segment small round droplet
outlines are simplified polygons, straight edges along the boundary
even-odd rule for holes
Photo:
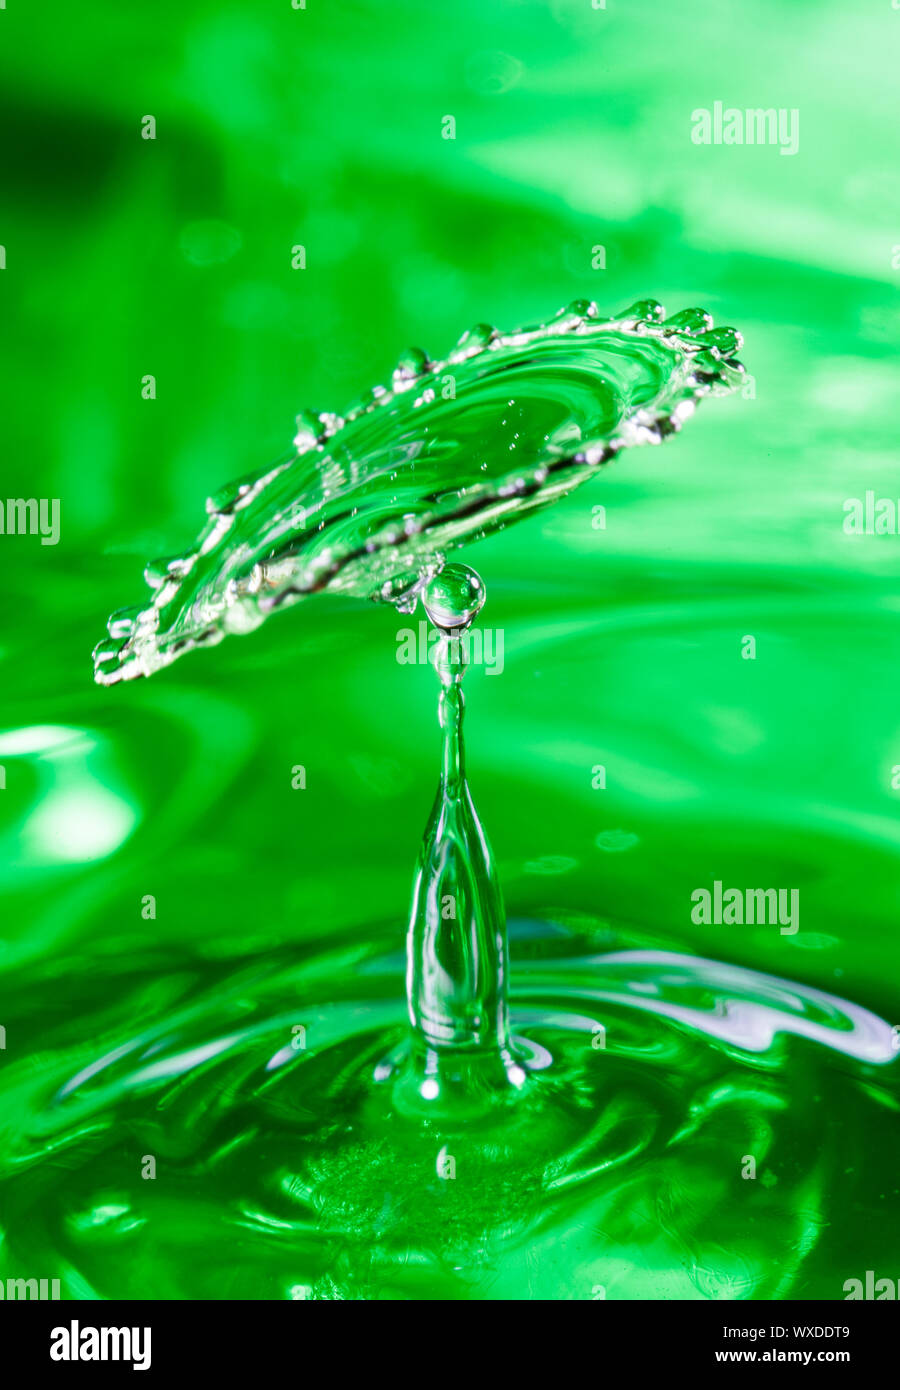
[[[494,326],[486,323],[479,323],[474,325],[460,336],[458,347],[468,350],[483,350],[499,337],[499,332]]]
[[[112,684],[116,678],[121,664],[122,642],[111,638],[107,638],[98,643],[93,650],[92,657],[94,668],[95,680],[100,684]]]
[[[713,327],[713,319],[711,314],[701,308],[689,308],[678,312],[666,320],[666,326],[672,328],[689,335],[704,333]]]
[[[144,580],[150,588],[157,589],[169,580],[182,578],[190,569],[191,557],[181,556],[157,558],[151,561],[144,567]]]
[[[120,642],[131,637],[143,612],[140,606],[131,606],[118,610],[109,617],[107,627],[110,637]]]
[[[582,298],[573,300],[569,305],[559,311],[555,318],[567,318],[594,319],[600,316],[596,302]]]
[[[654,299],[646,299],[635,302],[618,317],[626,321],[633,320],[652,323],[661,322],[665,317],[665,311],[662,305]]]
[[[428,585],[422,595],[423,605],[427,615],[434,626],[446,631],[468,627],[481,611],[486,597],[485,587],[479,575],[471,567],[461,564],[452,564],[446,566]]]
[[[318,414],[310,410],[303,410],[296,417],[297,430],[293,442],[298,451],[302,452],[315,446],[322,432],[322,426]]]
[[[251,483],[246,479],[237,479],[225,484],[208,497],[206,501],[206,510],[209,516],[224,516],[231,515],[236,509],[238,504],[250,489]]]
[[[400,358],[392,376],[392,385],[395,390],[407,383],[416,380],[427,373],[429,366],[429,356],[420,348],[411,348]]]
[[[742,335],[732,327],[722,327],[705,332],[697,337],[697,342],[702,345],[703,349],[721,360],[726,360],[739,350],[743,344]]]

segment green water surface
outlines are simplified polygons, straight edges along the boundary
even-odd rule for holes
[[[897,1276],[896,1075],[899,762],[897,532],[848,534],[844,504],[867,494],[896,500],[897,180],[893,158],[898,21],[890,6],[723,4],[694,15],[643,0],[598,11],[578,2],[326,7],[159,6],[150,16],[104,7],[3,10],[4,162],[5,429],[1,495],[61,499],[60,543],[2,535],[0,1119],[0,1276],[60,1277],[67,1298],[843,1298],[846,1279]],[[206,495],[282,454],[302,407],[333,411],[391,370],[408,342],[445,355],[464,323],[526,323],[583,296],[610,312],[648,293],[675,307],[699,302],[745,335],[748,389],[702,408],[680,438],[629,454],[544,514],[484,541],[472,555],[490,594],[479,624],[503,635],[503,663],[474,663],[466,676],[468,774],[507,905],[513,1022],[533,1067],[503,1126],[404,1115],[372,1077],[406,1038],[404,939],[415,856],[432,802],[439,755],[434,672],[397,659],[410,618],[352,596],[330,597],[119,690],[93,686],[89,654],[108,611],[140,595],[142,565],[189,542]],[[800,149],[692,144],[691,111],[716,102],[800,110]],[[800,929],[694,921],[692,894],[715,886],[798,891]],[[140,138],[146,112],[157,117],[156,141]]]

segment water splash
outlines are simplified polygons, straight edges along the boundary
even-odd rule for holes
[[[439,717],[442,733],[441,775],[437,795],[423,838],[414,885],[407,943],[407,1001],[413,1033],[410,1051],[402,1059],[395,1101],[406,1111],[426,1108],[476,1113],[512,1087],[516,1091],[525,1081],[524,1063],[511,1046],[508,1012],[508,957],[506,922],[500,885],[487,837],[480,821],[466,779],[462,725],[464,702],[462,683],[468,662],[466,635],[485,602],[485,588],[479,576],[466,565],[450,564],[424,589],[422,605],[440,635],[431,657],[440,680]],[[384,1080],[398,1059],[391,1059],[376,1072]]]
[[[513,922],[512,1028],[534,1058],[530,1082],[498,1126],[456,1115],[425,1121],[396,1112],[391,1086],[372,1086],[371,1063],[398,1043],[404,1028],[397,955],[366,930],[300,959],[294,946],[182,979],[182,993],[150,1020],[135,1022],[133,977],[105,978],[101,1033],[63,1031],[39,1055],[6,1063],[0,1083],[0,1214],[6,1235],[0,1270],[42,1269],[62,1278],[65,1297],[420,1298],[776,1298],[801,1289],[810,1297],[839,1299],[846,1266],[836,1251],[853,1250],[854,1267],[866,1268],[883,1240],[884,1192],[895,1183],[889,1134],[899,1105],[890,1024],[857,1004],[786,979],[644,945],[601,954],[557,924]],[[62,959],[57,976],[42,981],[43,1005],[63,1017],[70,972]],[[155,1154],[163,1181],[142,1181],[140,1164]],[[755,1155],[757,1180],[742,1182],[743,1155]],[[304,1047],[296,1047],[296,1019],[305,1023]]]
[[[130,1252],[140,1232],[143,1286],[173,1291],[189,1219],[194,1291],[240,1239],[247,1259],[232,1277],[232,1296],[307,1297],[782,1297],[801,1284],[818,1243],[859,1238],[852,1176],[864,1166],[860,1135],[893,1120],[899,1106],[892,1025],[871,1011],[818,988],[670,950],[594,921],[580,940],[553,922],[513,923],[521,954],[510,992],[506,921],[494,861],[466,783],[462,741],[464,632],[480,613],[485,588],[473,570],[447,561],[450,551],[544,507],[588,479],[623,447],[666,439],[706,393],[731,390],[741,379],[737,336],[694,310],[668,321],[650,301],[605,322],[591,305],[575,305],[551,324],[507,336],[475,329],[443,364],[411,354],[392,383],[345,417],[301,417],[296,455],[212,501],[210,524],[195,552],[150,568],[157,595],[150,610],[111,619],[111,643],[96,653],[101,684],[155,672],[189,649],[256,626],[271,612],[316,593],[344,592],[412,609],[420,598],[440,637],[431,654],[440,680],[442,776],[420,855],[408,932],[407,1010],[411,1039],[400,1001],[395,921],[378,947],[371,922],[299,960],[253,959],[140,1030],[123,1014],[103,1039],[8,1076],[16,1097],[0,1170],[10,1200],[0,1213],[21,1252],[38,1229],[72,1261],[71,1287],[129,1289]],[[122,1130],[169,1164],[166,1196],[121,1176]],[[887,1148],[868,1173],[867,1218],[892,1177]],[[819,1260],[815,1296],[834,1297],[832,1253]],[[735,1201],[750,1158],[760,1175]],[[791,1255],[771,1261],[771,1232]],[[65,1181],[52,1156],[65,1152]],[[596,953],[600,938],[620,948]]]
[[[661,441],[679,428],[705,394],[732,391],[742,379],[739,335],[731,328],[715,328],[705,310],[687,309],[667,319],[660,303],[648,299],[604,320],[593,303],[578,300],[547,323],[505,334],[483,324],[468,331],[445,361],[432,361],[418,349],[407,354],[394,371],[390,387],[377,387],[343,415],[305,413],[299,416],[294,452],[263,472],[228,486],[207,501],[208,522],[192,550],[148,565],[144,576],[154,592],[151,604],[118,611],[108,622],[109,636],[94,651],[95,679],[105,685],[155,673],[189,650],[256,628],[271,612],[317,593],[334,592],[394,602],[411,612],[423,586],[441,570],[448,552],[531,514],[585,482],[624,447]]]

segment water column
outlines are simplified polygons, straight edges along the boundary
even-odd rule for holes
[[[485,589],[479,576],[466,565],[449,565],[430,583],[423,596],[425,611],[440,635],[430,655],[441,683],[439,717],[442,739],[442,759],[439,787],[422,842],[415,879],[407,943],[407,999],[414,1044],[401,1088],[408,1102],[476,1109],[522,1086],[526,1074],[510,1045],[508,1009],[508,947],[502,895],[490,847],[466,782],[462,725],[465,699],[461,685],[469,660],[468,630],[484,605]]]

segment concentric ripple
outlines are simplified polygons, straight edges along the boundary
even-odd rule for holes
[[[519,1044],[532,1060],[528,1087],[512,1109],[464,1124],[403,1117],[377,1077],[380,1060],[404,1038],[399,959],[363,942],[315,951],[304,964],[275,957],[233,969],[155,1025],[128,1037],[120,1025],[73,1056],[63,1051],[5,1069],[2,1184],[7,1259],[60,1274],[67,1296],[182,1297],[302,1298],[772,1298],[803,1285],[804,1260],[820,1239],[841,1240],[850,1220],[847,1173],[863,1162],[864,1133],[851,1122],[863,1112],[888,1115],[897,1104],[891,1027],[874,1014],[838,996],[736,966],[647,948],[588,955],[558,927],[510,933],[528,949],[516,964],[512,1019]],[[867,1153],[868,1178],[880,1163],[888,1180],[887,1154]],[[842,1202],[832,1199],[842,1172]]]

